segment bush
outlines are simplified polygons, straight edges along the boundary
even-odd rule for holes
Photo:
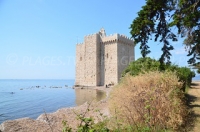
[[[160,62],[155,60],[156,59],[152,59],[148,57],[144,58],[140,58],[137,60],[131,63],[130,64],[124,71],[122,74],[122,78],[123,77],[128,73],[133,76],[140,75],[138,74],[150,71],[155,71],[160,70]]]
[[[179,78],[179,81],[180,79],[183,83],[183,88],[181,88],[185,91],[186,86],[187,87],[190,87],[191,86],[192,78],[195,77],[195,73],[194,72],[190,72],[192,71],[188,68],[186,67],[179,67],[181,68],[177,68],[176,72],[177,70],[177,74]]]
[[[108,118],[105,116],[103,114],[100,110],[97,110],[93,111],[93,108],[90,108],[92,104],[92,102],[90,102],[87,106],[86,110],[84,112],[82,111],[81,113],[74,111],[73,111],[77,118],[77,122],[79,122],[79,126],[78,124],[77,128],[73,129],[72,128],[66,120],[64,120],[62,121],[63,127],[62,132],[70,132],[74,131],[79,132],[108,132],[110,131],[107,126]],[[97,111],[97,115],[95,116],[90,116],[89,118],[87,114],[91,111],[96,113]],[[95,123],[96,122],[98,123]]]
[[[163,72],[156,71],[152,72],[141,74],[135,77],[133,76],[127,75],[123,78],[121,83],[113,89],[110,99],[109,104],[110,111],[113,116],[116,117],[118,123],[113,126],[118,126],[119,124],[124,128],[131,128],[131,131],[143,131],[144,129],[150,131],[158,131],[167,129],[171,129],[175,130],[180,129],[181,125],[183,125],[186,121],[186,116],[188,115],[188,111],[184,99],[184,93],[180,90],[182,87],[182,83],[180,83],[178,78],[174,72],[167,71]]]
[[[137,60],[131,63],[130,64],[124,71],[122,74],[122,78],[123,77],[127,74],[129,74],[133,76],[139,75],[141,73],[145,73],[151,71],[171,71],[176,72],[179,79],[179,81],[184,83],[182,90],[185,91],[186,87],[190,87],[192,81],[192,77],[195,77],[195,73],[190,70],[189,68],[185,67],[179,67],[176,65],[169,64],[165,64],[161,65],[160,62],[154,59],[152,59],[148,57],[144,58],[140,58]]]

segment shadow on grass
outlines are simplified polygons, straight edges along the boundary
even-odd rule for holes
[[[186,101],[188,108],[189,106],[190,112],[187,118],[186,125],[185,127],[184,125],[185,131],[190,131],[194,129],[195,123],[196,122],[199,117],[200,119],[200,114],[195,113],[193,109],[196,108],[200,108],[200,105],[193,104],[193,102],[195,102],[198,98],[198,97],[188,94],[184,95],[186,96]]]
[[[200,88],[195,87],[191,87],[188,89],[200,89]]]
[[[191,86],[199,86],[200,84],[195,82],[193,82],[192,81]]]
[[[192,103],[196,101],[198,98],[195,96],[191,95],[187,93],[188,94],[185,94],[186,99],[187,103],[186,101],[187,105],[188,106],[191,108],[190,105],[192,105]]]

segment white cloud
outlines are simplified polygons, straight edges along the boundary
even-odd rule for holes
[[[175,49],[171,52],[177,55],[183,55],[187,54],[187,50],[186,49],[182,47],[182,48]]]

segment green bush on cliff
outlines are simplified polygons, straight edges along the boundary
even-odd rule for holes
[[[160,62],[154,59],[152,59],[148,57],[144,58],[140,58],[137,60],[129,64],[129,65],[124,71],[122,75],[123,76],[128,73],[133,76],[140,75],[138,74],[151,71],[155,71],[160,69],[159,66],[160,66]]]
[[[190,87],[192,79],[192,77],[195,77],[195,73],[188,68],[186,67],[180,67],[176,65],[172,64],[165,64],[161,65],[159,61],[151,58],[149,57],[145,57],[147,58],[140,58],[137,60],[131,63],[130,64],[124,71],[122,74],[122,78],[123,77],[127,74],[129,74],[133,76],[136,76],[140,74],[141,73],[145,73],[151,71],[161,71],[159,72],[167,71],[171,71],[176,72],[176,73],[178,77],[180,82],[183,82],[183,90],[184,92],[186,87]]]

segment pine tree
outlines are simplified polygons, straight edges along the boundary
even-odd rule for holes
[[[145,57],[151,52],[149,49],[148,41],[153,38],[156,41],[162,42],[163,44],[162,50],[162,54],[160,58],[160,63],[170,63],[170,59],[171,55],[170,51],[174,49],[172,44],[171,46],[170,41],[178,41],[178,36],[185,38],[184,43],[189,50],[187,55],[192,57],[188,61],[189,64],[195,65],[199,64],[199,60],[197,57],[200,53],[200,0],[146,0],[146,3],[138,13],[138,16],[133,21],[130,28],[132,37],[135,39],[135,43],[138,44],[139,42],[142,56]],[[178,31],[173,30],[175,26]]]

